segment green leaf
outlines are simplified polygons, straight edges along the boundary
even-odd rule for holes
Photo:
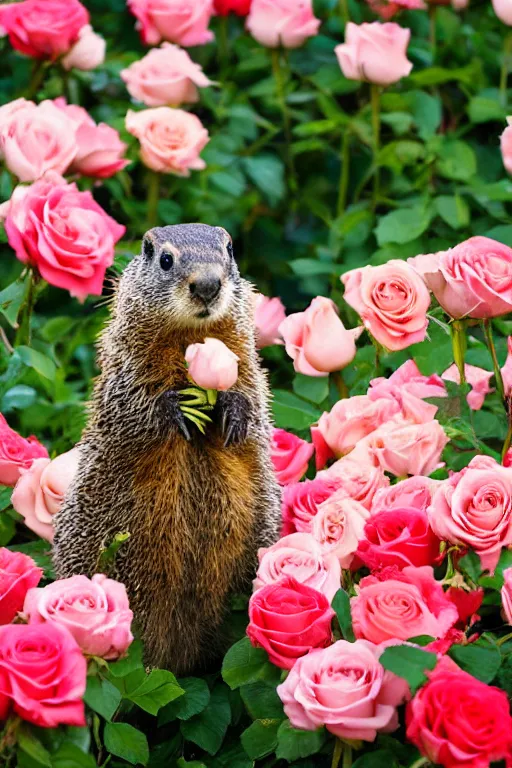
[[[240,739],[245,751],[250,758],[254,760],[258,760],[271,754],[275,751],[278,743],[278,730],[282,721],[283,720],[266,719],[262,720],[257,720],[242,733]]]
[[[499,99],[481,96],[474,96],[470,101],[468,107],[468,114],[471,121],[476,124],[492,121],[506,122],[507,112],[501,104]]]
[[[161,707],[168,704],[184,694],[184,690],[180,687],[175,677],[170,671],[158,669],[153,669],[136,688],[125,693],[124,697],[133,702],[143,710],[153,715],[157,714]]]
[[[17,327],[17,318],[25,298],[28,283],[26,276],[23,280],[19,279],[9,285],[0,292],[0,311],[7,321],[13,328]]]
[[[207,768],[206,764],[202,762],[194,760],[195,761],[187,761],[183,758],[179,758],[177,762],[177,768]]]
[[[247,711],[254,720],[259,719],[263,720],[266,718],[284,720],[284,715],[283,704],[276,691],[275,687],[262,681],[242,686],[240,689],[240,694]]]
[[[8,390],[4,395],[1,402],[1,412],[4,413],[17,409],[22,410],[29,407],[35,402],[37,395],[36,390],[31,387],[24,385],[16,385]]]
[[[416,206],[409,208],[402,208],[391,212],[381,218],[375,231],[379,247],[390,243],[396,243],[401,244],[406,243],[415,239],[425,232],[429,225],[432,217],[430,210],[424,206]]]
[[[444,195],[435,198],[435,206],[438,214],[449,226],[456,230],[467,227],[470,221],[470,209],[464,198],[458,195],[452,196]]]
[[[316,404],[320,404],[328,397],[329,391],[329,377],[316,377],[306,376],[302,374],[296,374],[293,383],[294,392],[300,397],[310,401]]]
[[[267,198],[271,205],[275,206],[284,197],[286,190],[284,176],[284,166],[281,160],[277,156],[263,153],[256,156],[243,158],[243,166],[249,178]]]
[[[332,606],[336,613],[344,639],[354,643],[355,637],[353,630],[351,612],[350,599],[346,591],[340,588],[333,597]]]
[[[14,354],[18,356],[26,366],[34,369],[38,374],[51,381],[55,380],[56,370],[55,363],[50,358],[38,351],[28,346],[20,346],[15,348]]]
[[[441,99],[430,94],[424,91],[416,90],[405,94],[404,96],[411,110],[418,129],[419,136],[425,140],[434,135],[437,131],[441,123],[442,117]]]
[[[437,324],[431,321],[427,330],[427,339],[423,342],[411,346],[408,350],[420,369],[422,374],[429,375],[445,370],[453,363],[453,352],[451,338],[450,334]]]
[[[459,566],[463,572],[467,574],[474,583],[477,583],[482,572],[482,567],[480,558],[476,552],[470,550],[467,554],[462,557],[459,562]]]
[[[91,754],[86,754],[82,751],[74,743],[64,742],[51,757],[51,761],[52,768],[96,768],[97,764],[95,759]]]
[[[28,725],[23,724],[17,733],[17,741],[18,747],[38,764],[47,768],[52,768],[52,766],[50,754],[40,741],[36,737]]]
[[[317,753],[322,747],[326,738],[325,730],[323,728],[313,731],[300,730],[293,728],[287,719],[280,726],[278,730],[278,746],[276,752],[277,759],[283,759],[291,762]]]
[[[244,637],[230,648],[223,660],[222,669],[222,677],[231,689],[235,689],[243,685],[262,680],[275,679],[276,669],[268,660],[267,652],[260,648],[254,648],[247,637]]]
[[[472,148],[467,143],[452,138],[443,140],[437,152],[438,156],[436,167],[439,174],[445,178],[462,181],[467,181],[476,174],[477,168],[477,163],[476,156]]]
[[[228,691],[224,686],[220,685],[215,687],[211,693],[210,701],[206,708],[199,714],[181,724],[181,731],[185,739],[192,742],[203,749],[212,756],[219,750],[231,720],[231,710],[228,698]]]
[[[487,642],[481,640],[464,646],[453,645],[448,654],[462,669],[475,677],[485,683],[489,683],[493,680],[501,665],[501,654],[498,647]]]
[[[496,677],[495,684],[504,690],[505,690],[510,699],[512,696],[512,655],[507,655],[503,661]]]
[[[186,693],[167,705],[159,711],[158,718],[158,725],[160,726],[170,722],[177,718],[181,720],[186,720],[202,712],[208,704],[210,699],[210,692],[207,684],[205,680],[198,678],[191,677],[178,679],[178,684]]]
[[[314,407],[306,401],[287,391],[278,389],[273,392],[274,396],[272,407],[274,417],[277,427],[288,429],[294,429],[298,431],[307,429],[320,418],[322,411]]]
[[[387,749],[383,750],[379,750],[365,754],[355,760],[351,768],[383,768],[384,766],[387,768],[395,768],[397,765],[397,759],[395,755]]]
[[[107,680],[99,678],[98,676],[89,676],[87,679],[87,686],[84,698],[85,703],[93,710],[109,721],[113,716],[117,709],[121,701],[122,696],[118,689]]]
[[[254,762],[247,755],[241,744],[234,744],[228,748],[224,747],[218,756],[213,760],[209,761],[208,768],[254,768]]]
[[[498,225],[485,232],[485,236],[498,241],[505,244],[505,245],[512,246],[512,225]]]
[[[127,723],[119,723],[106,723],[104,731],[104,742],[106,750],[113,755],[121,758],[133,765],[143,764],[141,765],[146,766],[149,760],[149,747],[145,734]]]
[[[142,644],[140,641],[136,640],[129,646],[127,654],[125,657],[113,663],[109,664],[109,674],[115,678],[123,678],[138,669],[144,669],[142,661]]]
[[[433,670],[437,662],[437,655],[408,645],[399,645],[388,647],[380,657],[379,660],[383,667],[406,680],[413,694],[427,680],[426,671]]]

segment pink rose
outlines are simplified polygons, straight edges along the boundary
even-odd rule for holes
[[[414,10],[416,9],[425,10],[427,7],[423,0],[367,0],[368,4],[373,12],[381,16],[383,20],[387,21],[394,17],[399,12],[402,10]]]
[[[314,446],[283,429],[273,429],[271,445],[271,457],[278,482],[282,485],[286,485],[297,482],[304,475],[307,470],[309,461],[314,452]]]
[[[336,556],[340,562],[341,568],[348,569],[351,564],[359,542],[363,536],[365,522],[369,516],[369,512],[361,503],[350,498],[339,495],[333,495],[319,506],[317,514],[313,517],[312,526],[312,535],[320,545],[323,551]]]
[[[288,577],[260,589],[252,595],[249,604],[249,625],[246,631],[252,644],[257,647],[263,647],[267,652],[272,663],[283,669],[291,669],[297,660],[315,648],[325,647],[331,643],[331,623],[335,614],[325,595],[291,577]]]
[[[503,571],[504,584],[501,591],[502,604],[505,617],[508,624],[512,624],[512,568],[509,567]]]
[[[36,587],[40,580],[43,572],[30,557],[19,552],[14,552],[2,547],[0,551],[0,625],[9,624],[15,619],[18,613],[22,610],[25,597],[29,589]]]
[[[500,20],[505,24],[512,27],[512,4],[511,0],[492,0],[492,4],[494,11]]]
[[[364,449],[372,457],[378,462],[384,471],[389,472],[397,477],[404,477],[408,475],[429,475],[439,466],[441,455],[449,439],[440,424],[434,420],[421,424],[409,423],[405,421],[396,420],[386,423],[368,437]]]
[[[311,533],[313,519],[317,512],[320,504],[330,497],[335,491],[337,484],[317,476],[314,480],[308,480],[298,483],[292,483],[284,487],[282,496],[283,536],[296,532]]]
[[[68,630],[55,624],[31,625],[12,624],[0,627],[0,700],[5,696],[12,702],[14,712],[24,720],[46,728],[55,728],[62,724],[78,726],[86,726],[83,698],[86,686],[87,663],[76,641]]]
[[[413,360],[408,360],[387,378],[381,377],[371,380],[368,395],[370,399],[377,400],[381,398],[393,399],[398,403],[404,417],[418,423],[429,421],[434,417],[438,407],[423,402],[423,398],[442,398],[447,396],[445,385],[440,377],[436,374],[429,376],[423,376]]]
[[[439,538],[445,541],[471,548],[480,556],[483,568],[493,572],[498,562],[502,547],[512,546],[512,469],[501,466],[490,457],[476,456],[462,472],[454,474],[439,487],[428,511],[431,527]]]
[[[334,483],[339,494],[344,494],[357,501],[370,510],[374,496],[379,489],[389,486],[389,481],[380,466],[367,461],[354,460],[349,456],[336,461],[328,470],[321,471],[316,477],[331,483]]]
[[[144,44],[155,46],[164,40],[186,47],[206,44],[214,39],[214,35],[208,28],[213,11],[213,0],[128,0],[128,6],[130,10],[137,19],[136,27],[139,31]]]
[[[374,497],[371,509],[372,515],[382,510],[397,508],[408,508],[412,507],[419,510],[426,511],[431,504],[433,496],[437,489],[441,485],[442,481],[434,480],[430,478],[418,475],[406,479],[386,488],[379,489],[376,493]]]
[[[169,107],[159,107],[138,112],[128,111],[125,121],[126,129],[140,140],[141,148],[140,156],[143,163],[153,170],[163,173],[170,173],[180,176],[190,176],[190,170],[201,170],[207,166],[199,155],[209,141],[208,132],[196,116],[179,109],[173,109]]]
[[[279,328],[281,324],[286,318],[285,310],[284,306],[279,298],[270,298],[258,293],[256,299],[254,321],[255,321],[257,340],[257,346],[259,349],[276,344],[282,344],[281,336],[279,332]]]
[[[428,324],[427,311],[430,304],[430,297],[424,283],[414,270],[403,261],[392,260],[378,267],[368,266],[349,271],[341,279],[345,286],[345,300],[360,316],[365,326],[380,344],[392,351],[397,351],[424,340]]]
[[[386,569],[378,576],[369,576],[362,579],[359,584],[357,596],[351,599],[351,607],[354,631],[357,638],[363,638],[375,643],[398,639],[405,640],[423,635],[429,635],[435,638],[442,638],[458,619],[457,609],[445,596],[441,585],[435,580],[432,567],[428,566],[417,567],[408,565],[401,571],[391,568]]]
[[[466,398],[469,406],[472,410],[480,410],[487,394],[494,391],[489,385],[494,372],[489,372],[476,366],[465,364],[464,369],[467,383],[472,387]],[[442,379],[460,384],[460,374],[457,366],[454,362],[442,375]]]
[[[345,77],[352,80],[363,80],[383,86],[388,86],[409,75],[413,66],[407,58],[407,49],[410,38],[410,30],[402,28],[397,24],[376,22],[357,25],[348,21],[345,33],[345,43],[336,46],[335,51],[340,66]]]
[[[65,494],[78,469],[80,455],[79,448],[76,447],[51,461],[47,459],[36,459],[28,470],[23,470],[12,495],[11,502],[15,510],[23,516],[25,524],[39,536],[49,541],[53,541],[53,518],[62,506]]]
[[[84,123],[76,129],[77,153],[71,167],[75,171],[83,175],[102,179],[110,177],[128,165],[130,161],[123,158],[127,145],[121,141],[117,130],[103,123],[92,125]]]
[[[0,8],[0,25],[8,34],[11,45],[17,50],[26,55],[38,58],[48,58],[53,60],[68,52],[79,36],[80,30],[89,22],[89,12],[78,0],[25,0],[21,2],[14,2]]]
[[[61,62],[63,67],[67,70],[74,68],[84,71],[92,70],[104,63],[106,50],[106,42],[104,38],[97,34],[89,24],[81,28],[77,41],[68,53],[63,57]]]
[[[130,629],[133,617],[124,585],[101,574],[96,574],[90,579],[85,576],[77,575],[70,578],[57,580],[43,588],[32,589],[28,592],[23,609],[30,625],[46,623],[57,624],[65,627],[73,636],[84,653],[110,660],[115,660],[124,654],[133,640],[133,636]]]
[[[206,87],[212,84],[208,77],[204,74],[201,66],[192,61],[188,53],[175,45],[165,42],[157,49],[152,49],[141,59],[135,62],[127,68],[121,71],[120,76],[124,81],[131,96],[150,107],[155,107],[168,105],[177,106],[183,103],[192,103],[198,101],[198,87]]]
[[[512,119],[507,117],[508,126],[501,135],[500,142],[503,164],[508,173],[512,175]],[[510,8],[511,26],[512,24],[512,2],[510,2]],[[510,0],[506,0],[508,5],[509,1]]]
[[[352,643],[340,640],[324,650],[315,650],[298,660],[283,683],[276,689],[284,705],[284,711],[294,728],[313,731],[325,725],[328,731],[342,739],[374,741],[378,732],[390,732],[396,730],[399,723],[396,708],[408,698],[408,689],[405,681],[384,670],[378,660],[384,649],[362,640]]]
[[[195,384],[205,389],[226,390],[233,386],[236,382],[238,377],[238,357],[220,340],[213,338],[206,338],[204,342],[189,345],[186,350],[185,359],[188,364],[188,371]]]
[[[35,459],[49,456],[46,448],[33,436],[24,438],[10,428],[4,416],[0,413],[0,484],[8,486],[14,486],[18,480],[22,472],[30,467]]]
[[[401,569],[407,566],[418,566],[433,565],[439,556],[441,543],[430,527],[426,511],[416,508],[405,508],[384,509],[372,515],[365,525],[363,534],[360,538],[357,555],[360,561],[372,571],[389,566],[395,566]]]
[[[267,47],[274,48],[282,47],[290,49],[301,47],[307,39],[316,35],[320,26],[320,21],[313,15],[312,0],[303,0],[299,3],[294,0],[253,0],[246,23],[247,30],[259,43]]]
[[[306,311],[290,315],[279,325],[279,332],[283,337],[287,353],[294,360],[294,368],[297,372],[311,376],[323,376],[346,367],[354,358],[356,353],[355,341],[361,333],[361,328],[346,330],[338,315],[337,309],[331,300],[323,297],[316,297]]]
[[[341,571],[339,562],[335,555],[323,552],[321,546],[309,533],[295,533],[284,537],[269,548],[259,548],[258,553],[259,565],[254,583],[254,592],[267,585],[274,583],[287,576],[291,576],[299,582],[315,589],[324,594],[330,602],[340,587],[341,579]]]
[[[505,394],[509,398],[512,394],[512,336],[508,336],[507,345],[508,349],[507,358],[501,372],[504,386]]]

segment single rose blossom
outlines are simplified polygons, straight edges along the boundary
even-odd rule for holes
[[[274,583],[287,576],[292,576],[299,582],[315,589],[324,594],[330,602],[340,587],[341,579],[341,571],[339,561],[335,555],[323,552],[320,545],[311,534],[303,533],[295,533],[284,537],[270,547],[258,549],[259,566],[253,583],[255,592],[265,586]]]
[[[374,497],[371,509],[372,515],[380,511],[397,508],[413,508],[426,511],[432,502],[433,495],[442,482],[421,475],[417,475],[400,481],[393,485],[378,490]]]
[[[295,372],[311,376],[324,376],[331,372],[340,370],[348,365],[354,359],[356,352],[355,342],[361,333],[363,328],[347,330],[339,318],[334,302],[324,297],[316,297],[306,311],[289,315],[280,325],[278,329],[284,340],[287,353],[293,359]]]
[[[342,639],[325,649],[314,650],[297,661],[284,682],[277,687],[277,692],[283,703],[285,713],[295,728],[313,731],[325,725],[329,732],[342,739],[374,741],[378,732],[388,733],[397,729],[399,723],[396,708],[408,698],[408,688],[404,680],[385,670],[379,662],[379,658],[385,648],[362,640],[351,643]]]
[[[482,408],[486,395],[494,391],[489,385],[491,379],[494,374],[476,366],[465,364],[464,366],[466,382],[473,388],[468,394],[466,399],[469,406],[472,410],[479,410]],[[446,381],[454,382],[460,385],[460,373],[456,364],[454,363],[442,374],[442,378]]]
[[[257,346],[259,349],[276,344],[283,344],[279,328],[282,322],[286,319],[285,308],[280,299],[275,297],[270,298],[259,293],[256,298],[254,320],[256,328],[256,336]]]
[[[380,16],[384,21],[388,21],[398,13],[403,10],[417,10],[415,9],[425,10],[428,6],[421,0],[367,0],[368,4],[372,11]]]
[[[282,502],[282,511],[283,525],[282,536],[297,532],[306,533],[311,533],[313,520],[321,504],[334,493],[337,485],[317,476],[314,480],[307,480],[286,485],[283,489]]]
[[[0,25],[8,35],[10,44],[18,51],[31,57],[54,60],[68,52],[74,43],[78,40],[81,29],[89,23],[89,13],[79,0],[25,0],[21,2],[13,2],[0,7]]]
[[[492,0],[492,5],[495,13],[502,22],[507,25],[512,27],[512,4],[511,0]]]
[[[347,497],[335,494],[322,503],[312,521],[312,535],[320,545],[323,551],[336,556],[340,562],[341,568],[346,569],[350,568],[352,562],[359,543],[363,535],[365,524],[370,514],[366,508],[359,502]]]
[[[204,73],[201,66],[193,61],[187,52],[176,45],[165,42],[158,48],[153,48],[142,58],[121,71],[120,75],[126,85],[131,96],[150,107],[167,106],[178,106],[183,103],[193,103],[198,101],[198,87],[203,88],[213,84]]]
[[[188,371],[195,384],[205,389],[211,389],[225,391],[234,385],[238,378],[238,356],[231,351],[223,342],[217,339],[207,337],[203,343],[192,344],[188,346],[185,355],[185,359],[188,365]]]
[[[267,47],[274,48],[281,47],[291,49],[301,47],[308,38],[316,36],[320,26],[320,20],[314,16],[312,4],[312,0],[302,0],[298,3],[294,0],[252,0],[250,9],[246,24],[247,30],[259,43]]]
[[[252,0],[214,0],[214,8],[216,13],[221,16],[225,16],[232,12],[240,16],[246,16],[249,12]]]
[[[508,568],[503,571],[504,584],[501,591],[503,611],[505,618],[508,624],[512,624],[512,568]],[[1,602],[0,604],[0,610],[1,608]]]
[[[19,552],[12,552],[6,548],[0,547],[0,625],[9,624],[14,620],[23,607],[25,597],[29,589],[37,586],[42,576],[43,572],[29,556]]]
[[[48,451],[33,435],[25,439],[15,431],[10,428],[4,416],[0,413],[0,485],[14,486],[18,480],[22,472],[30,467],[35,459],[48,457]]]
[[[166,107],[159,107],[138,112],[128,111],[125,121],[126,129],[140,141],[141,149],[140,156],[143,163],[152,170],[163,173],[169,173],[180,176],[190,176],[190,170],[202,170],[207,166],[199,155],[209,141],[208,132],[196,116],[183,110]]]
[[[420,424],[433,419],[437,411],[437,406],[422,401],[427,398],[443,398],[447,396],[446,388],[441,378],[436,374],[428,376],[422,375],[414,361],[410,359],[405,362],[388,377],[379,377],[371,380],[368,392],[368,398],[375,400],[386,398],[391,399],[397,402],[405,418]]]
[[[379,465],[368,461],[355,461],[350,455],[337,461],[328,469],[318,473],[316,479],[321,479],[335,485],[336,493],[344,494],[357,501],[358,501],[370,511],[374,497],[378,490],[389,486],[390,482]]]
[[[501,371],[504,387],[506,397],[512,397],[512,336],[509,336],[507,342],[507,358],[504,365],[501,369]]]
[[[396,419],[386,423],[366,438],[366,445],[361,444],[357,447],[366,452],[379,463],[383,470],[401,478],[410,475],[430,475],[440,464],[441,455],[449,439],[441,425],[435,420],[420,424],[410,423]]]
[[[208,28],[213,11],[213,0],[128,0],[128,8],[137,19],[136,27],[140,33],[143,42],[147,45],[157,45],[164,40],[186,47],[206,44],[214,39],[214,35]]]
[[[271,449],[271,457],[278,482],[282,485],[298,482],[307,470],[309,461],[314,451],[314,446],[306,441],[290,433],[283,429],[278,429],[274,428],[272,432]]]
[[[449,657],[444,656],[437,664],[434,670],[426,673],[430,681],[420,688],[407,706],[406,713],[407,739],[413,743],[428,760],[448,768],[487,768],[490,764],[503,758],[509,759],[512,746],[512,722],[507,695],[504,691],[481,682],[471,675],[463,671]]]
[[[382,86],[388,86],[397,82],[410,74],[413,65],[407,58],[407,49],[410,38],[410,30],[391,22],[383,24],[379,22],[356,24],[348,21],[345,32],[345,43],[336,46],[335,51],[341,69],[345,77],[351,80],[364,80]]]
[[[123,157],[128,146],[120,139],[118,131],[104,123],[96,125],[81,124],[76,131],[77,152],[70,169],[86,176],[102,179],[111,177],[131,162]]]
[[[331,643],[331,623],[335,613],[324,594],[289,576],[258,590],[252,596],[249,603],[249,624],[247,628],[247,634],[252,644],[257,647],[263,647],[267,652],[272,663],[283,669],[291,669],[297,660],[313,649],[325,647]]]
[[[94,31],[91,25],[87,24],[80,29],[77,40],[71,49],[61,60],[62,65],[67,71],[74,68],[83,71],[89,71],[94,69],[104,63],[106,51],[106,43],[105,39]]]

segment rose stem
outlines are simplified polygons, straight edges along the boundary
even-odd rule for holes
[[[378,162],[378,157],[380,146],[380,90],[378,85],[371,83],[371,105],[372,119],[373,141],[374,160],[375,168],[373,194],[373,207],[376,208],[379,191],[380,181],[380,176]]]
[[[502,463],[511,445],[512,441],[512,422],[510,414],[509,417],[509,424],[507,434],[503,445],[501,457]]]
[[[219,18],[218,37],[218,48],[219,64],[221,76],[221,81],[226,80],[226,72],[229,60],[229,39],[228,16],[223,16]]]
[[[33,66],[31,78],[29,86],[27,90],[27,98],[32,99],[37,93],[43,81],[47,66],[46,62],[42,59],[36,59]]]
[[[341,167],[338,199],[337,214],[339,218],[344,213],[346,205],[349,179],[350,165],[350,140],[351,136],[348,127],[346,127],[343,133],[341,151]]]
[[[160,193],[160,175],[154,171],[150,171],[148,175],[147,204],[147,224],[150,229],[158,224],[158,205]]]
[[[349,744],[345,744],[344,747],[342,768],[351,768],[352,764],[352,748]]]
[[[452,333],[452,344],[454,359],[459,373],[461,386],[466,383],[465,368],[464,359],[466,347],[465,325],[463,320],[454,320],[451,327]]]
[[[346,25],[350,20],[349,10],[348,5],[348,0],[339,0],[340,11],[342,22]]]
[[[429,759],[425,757],[421,757],[410,766],[410,768],[422,768],[422,767],[430,764]]]
[[[21,309],[21,317],[15,338],[14,346],[30,345],[31,331],[31,318],[35,303],[36,293],[35,289],[36,287],[37,277],[33,270],[29,268],[28,273],[28,284],[26,290],[24,302]]]
[[[336,386],[341,399],[345,399],[349,397],[349,392],[346,384],[343,378],[342,373],[338,371],[331,374],[332,380]]]
[[[505,392],[503,380],[497,356],[492,333],[492,323],[490,319],[484,319],[482,323],[487,345],[493,362],[494,372],[498,391],[503,402],[505,402]]]
[[[502,62],[500,76],[500,84],[499,88],[500,98],[500,102],[505,108],[508,102],[507,95],[507,84],[509,69],[509,63],[510,55],[512,52],[512,34],[508,34],[505,38],[502,55]]]
[[[338,739],[336,739],[334,749],[332,761],[331,768],[338,768],[339,764],[342,754],[344,746],[342,742]]]
[[[436,38],[436,24],[437,6],[430,4],[428,12],[429,14],[430,27],[429,36],[430,43],[432,54],[432,59],[434,63],[436,56],[436,49],[437,45]]]
[[[293,157],[291,149],[292,145],[291,134],[291,122],[290,115],[286,101],[285,86],[281,64],[281,51],[273,48],[271,52],[273,73],[276,86],[276,95],[281,108],[286,145],[286,158],[288,169],[288,181],[291,193],[295,193],[298,187],[297,182]]]

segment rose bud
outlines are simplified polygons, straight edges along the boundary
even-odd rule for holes
[[[205,389],[226,390],[233,386],[236,382],[238,377],[238,357],[220,340],[213,338],[206,338],[204,343],[196,343],[188,346],[185,356],[189,373],[195,384]]]

